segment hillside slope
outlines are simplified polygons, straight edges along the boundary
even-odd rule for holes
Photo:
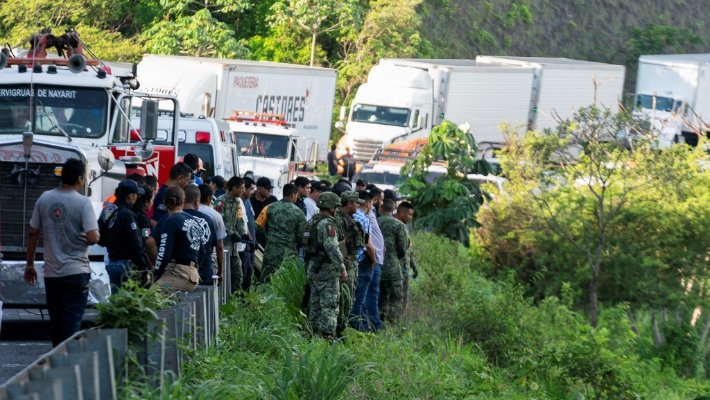
[[[635,82],[635,62],[637,54],[710,52],[710,25],[705,22],[708,12],[708,0],[646,0],[640,1],[618,0],[496,0],[481,1],[460,0],[425,0],[420,10],[424,20],[422,34],[431,42],[439,58],[473,58],[479,54],[500,55],[563,57],[627,65],[627,90],[631,91]],[[648,24],[655,24],[655,27],[643,29]],[[634,28],[642,32],[631,35]],[[634,36],[645,40],[631,40]]]

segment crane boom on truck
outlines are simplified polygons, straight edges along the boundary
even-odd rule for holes
[[[110,67],[95,59],[85,59],[84,52],[89,51],[82,43],[77,32],[70,29],[64,36],[56,37],[46,30],[32,39],[34,45],[26,55],[18,54],[7,48],[0,53],[0,250],[2,254],[0,265],[4,307],[45,308],[42,259],[35,262],[39,278],[37,287],[28,285],[22,280],[25,267],[27,230],[35,203],[43,192],[59,186],[62,166],[68,159],[75,158],[85,162],[87,169],[86,184],[82,191],[92,202],[96,216],[100,213],[104,198],[113,193],[119,181],[125,179],[128,172],[140,167],[146,159],[165,150],[164,160],[168,169],[174,162],[175,146],[174,142],[178,121],[174,119],[163,150],[154,147],[152,143],[157,134],[157,111],[161,103],[169,101],[174,109],[179,110],[177,100],[171,96],[137,93],[138,83],[134,74],[119,76],[112,75]],[[89,303],[105,300],[108,282],[103,261],[104,249],[93,245],[89,250],[92,279],[89,290]],[[142,100],[140,125],[136,126],[131,121],[136,111],[131,106],[138,99]],[[48,45],[57,47],[59,55],[47,54]],[[37,256],[41,259],[43,252],[43,237],[40,238]],[[120,151],[126,154],[118,159],[113,154]],[[68,52],[68,58],[63,57],[63,50]]]

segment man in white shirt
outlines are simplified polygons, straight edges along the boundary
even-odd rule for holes
[[[313,180],[315,181],[311,181],[311,189],[309,194],[304,200],[306,211],[306,221],[310,221],[313,216],[319,213],[319,210],[316,204],[317,199],[320,194],[327,191],[327,187],[324,182]]]
[[[219,212],[212,208],[211,204],[213,199],[213,192],[209,184],[200,184],[198,187],[200,191],[200,205],[198,211],[212,217],[216,230],[215,234],[217,239],[216,253],[217,269],[217,275],[221,281],[223,276],[224,260],[224,239],[226,236],[226,228],[222,217]]]

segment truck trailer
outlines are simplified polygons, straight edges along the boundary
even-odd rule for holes
[[[311,67],[273,62],[174,56],[145,55],[138,67],[143,92],[175,95],[178,99],[183,113],[226,120],[241,146],[239,158],[241,172],[254,170],[255,177],[268,176],[278,189],[288,173],[290,163],[297,161],[312,163],[326,160],[331,128],[337,73],[334,69]],[[265,152],[254,154],[253,148],[262,148]],[[276,151],[272,154],[268,151],[272,144]],[[281,149],[284,136],[288,143]]]
[[[370,71],[367,82],[359,88],[352,103],[345,135],[341,141],[341,147],[350,147],[357,160],[364,163],[368,162],[379,148],[398,141],[428,137],[429,133],[444,120],[450,120],[456,124],[469,123],[473,135],[478,143],[502,143],[504,139],[499,126],[505,122],[522,133],[527,129],[543,129],[557,126],[553,111],[563,119],[570,115],[574,108],[591,105],[595,101],[616,110],[623,91],[624,67],[620,66],[556,58],[501,57],[480,56],[475,60],[439,60],[383,59]]]
[[[707,132],[710,121],[710,54],[678,54],[674,55],[645,55],[640,57],[637,78],[635,102],[635,106],[652,119],[658,120],[664,127],[666,139],[673,142],[686,142],[693,145],[697,144],[699,134]]]

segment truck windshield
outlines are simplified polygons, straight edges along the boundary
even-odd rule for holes
[[[106,133],[108,96],[104,90],[100,89],[73,88],[67,87],[34,85],[33,91],[37,96],[31,96],[31,90],[29,85],[16,85],[10,86],[0,85],[0,134],[15,134],[30,130],[37,134],[62,135],[60,128],[73,137],[99,138]],[[30,113],[31,107],[34,107],[34,113]]]
[[[659,96],[655,96],[655,109],[659,111],[674,112],[674,101],[672,98]],[[652,95],[638,94],[636,101],[636,106],[646,109],[653,109],[654,96]]]
[[[237,146],[241,156],[250,156],[270,158],[286,159],[288,155],[289,137],[256,133],[234,132],[237,142]]]
[[[404,127],[408,126],[410,110],[405,108],[399,108],[380,106],[361,104],[357,104],[353,106],[352,121]]]

